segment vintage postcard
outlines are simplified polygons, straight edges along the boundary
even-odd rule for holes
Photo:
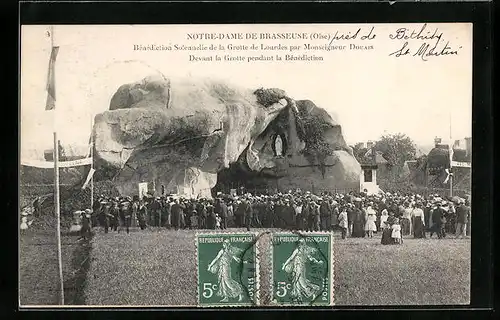
[[[280,306],[326,307],[370,305],[465,305],[470,303],[471,244],[472,88],[472,23],[390,23],[378,24],[75,25],[21,25],[21,135],[19,241],[19,302],[21,307],[175,307],[226,308]]]

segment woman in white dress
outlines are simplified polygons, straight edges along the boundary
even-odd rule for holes
[[[243,250],[239,248],[232,246],[228,239],[224,240],[222,249],[219,251],[217,255],[209,265],[207,270],[213,274],[217,274],[218,280],[218,290],[216,295],[222,298],[221,302],[227,302],[231,298],[238,298],[238,301],[242,301],[243,295],[243,289],[242,285],[231,277],[231,263],[234,261],[241,264],[241,257]]]
[[[324,262],[313,257],[313,256],[317,251],[317,249],[307,246],[304,239],[300,239],[298,243],[297,247],[283,265],[282,268],[285,272],[291,274],[292,278],[291,282],[292,288],[290,295],[295,299],[299,301],[304,297],[314,300],[320,292],[321,289],[319,285],[315,284],[306,278],[306,264],[308,260],[317,264],[321,264]]]
[[[338,217],[338,223],[341,230],[342,239],[345,239],[347,234],[348,224],[348,218],[347,211],[346,207],[343,207]]]
[[[389,216],[388,211],[388,210],[384,208],[381,213],[380,222],[380,228],[383,233],[384,229],[388,227],[387,224],[387,220]]]
[[[365,231],[369,239],[373,237],[373,232],[377,232],[376,221],[376,213],[372,206],[373,206],[373,202],[370,202],[368,206],[365,211],[365,221],[366,219],[365,226]]]

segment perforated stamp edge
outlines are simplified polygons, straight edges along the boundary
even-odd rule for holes
[[[316,231],[312,232],[308,231],[292,231],[284,232],[280,231],[271,233],[271,237],[270,242],[271,247],[268,254],[269,256],[269,263],[268,267],[270,271],[269,274],[270,279],[269,284],[269,294],[271,295],[271,299],[270,306],[277,307],[283,306],[306,307],[320,307],[335,306],[334,287],[334,279],[335,255],[333,243],[334,239],[333,231],[327,232],[320,232]],[[329,274],[330,280],[330,300],[328,304],[314,305],[307,304],[281,303],[277,303],[273,302],[274,296],[274,262],[273,256],[274,250],[273,241],[273,237],[281,235],[293,235],[298,236],[317,235],[325,235],[330,237],[329,248],[331,253],[330,264],[330,270]]]
[[[247,308],[255,306],[260,306],[260,252],[259,247],[260,233],[258,232],[247,231],[235,232],[231,231],[227,232],[219,230],[213,231],[196,232],[194,237],[196,257],[196,265],[197,307],[200,308]],[[255,261],[255,286],[254,293],[255,291],[255,296],[254,300],[255,304],[230,304],[232,303],[224,304],[200,304],[199,267],[199,251],[198,240],[199,236],[215,236],[217,235],[247,235],[254,235],[256,241],[254,245]]]

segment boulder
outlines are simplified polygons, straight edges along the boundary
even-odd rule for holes
[[[151,76],[134,83],[122,85],[112,97],[108,111],[96,115],[93,129],[96,172],[96,179],[112,179],[120,193],[124,195],[134,195],[138,193],[138,182],[150,182],[158,195],[161,189],[168,193],[177,193],[195,196],[210,196],[210,191],[216,185],[218,173],[229,168],[231,163],[242,162],[250,172],[259,173],[270,169],[270,182],[275,179],[283,179],[291,184],[300,184],[302,180],[322,180],[317,184],[326,187],[334,185],[356,185],[359,181],[360,167],[343,138],[340,125],[323,109],[316,106],[310,101],[295,101],[279,89],[267,89],[249,90],[212,79],[193,78],[177,79],[166,79],[161,76]],[[307,113],[323,119],[321,128],[324,140],[333,151],[319,168],[317,164],[306,160],[302,153],[308,142],[301,140],[301,131],[295,127],[302,124],[295,118]],[[286,155],[276,156],[273,138],[280,133],[286,141]],[[294,166],[296,162],[304,165]]]

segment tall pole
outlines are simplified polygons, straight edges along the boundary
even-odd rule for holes
[[[60,302],[61,305],[64,305],[64,287],[62,267],[62,259],[61,236],[61,230],[60,207],[59,182],[59,163],[58,165],[59,158],[58,143],[57,134],[55,129],[53,134],[54,138],[54,205],[57,222],[56,228],[58,261],[59,280]]]
[[[449,154],[450,168],[450,172],[453,172],[452,167],[453,147],[452,142],[453,144],[452,137],[452,128],[451,113],[450,111],[449,118],[449,143]],[[449,195],[451,199],[453,196],[453,175],[454,174],[450,175],[449,181],[450,185],[449,186]]]
[[[54,109],[54,130],[53,134],[54,142],[54,186],[54,209],[57,221],[56,230],[57,247],[58,261],[59,285],[59,300],[61,305],[64,305],[64,285],[62,263],[61,229],[60,207],[59,168],[59,141],[57,137],[57,130],[55,108]],[[54,47],[54,29],[52,25],[50,28],[51,52]],[[55,72],[55,64],[54,68],[53,72]]]
[[[92,172],[94,168],[93,157],[93,123],[92,114],[90,120],[91,124],[90,143],[90,148],[91,166],[91,172]],[[91,204],[90,209],[93,210],[94,194],[94,184],[93,173],[90,181],[91,187],[91,197],[90,202]]]

